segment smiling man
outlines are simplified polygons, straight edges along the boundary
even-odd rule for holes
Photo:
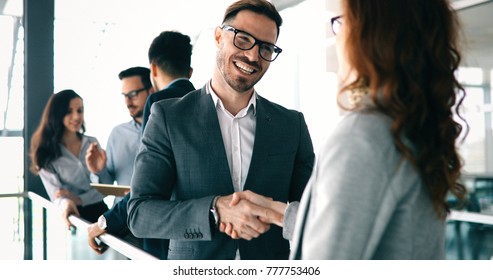
[[[289,255],[289,243],[282,237],[282,229],[269,223],[282,224],[282,215],[243,199],[235,206],[230,205],[232,193],[245,190],[280,201],[290,202],[299,200],[312,171],[314,159],[313,147],[303,115],[299,112],[282,107],[263,98],[255,91],[254,86],[263,76],[271,64],[282,51],[276,44],[282,19],[272,4],[263,0],[241,0],[227,7],[222,25],[215,29],[215,41],[217,48],[216,64],[211,80],[203,88],[189,93],[181,98],[160,101],[152,105],[151,114],[144,133],[140,150],[136,158],[129,209],[129,227],[136,237],[170,239],[168,259],[287,259]],[[220,223],[230,224],[242,239],[233,239],[219,230]]]
[[[97,145],[92,145],[87,153],[86,160],[89,170],[99,176],[99,183],[103,183],[112,184],[116,181],[118,185],[130,185],[131,178],[133,173],[133,163],[140,144],[144,107],[147,99],[150,94],[154,93],[154,89],[150,80],[150,68],[142,67],[137,66],[129,68],[120,72],[118,76],[121,81],[121,97],[125,104],[132,119],[113,128],[108,139],[107,150],[98,149]],[[103,171],[105,174],[98,174]]]

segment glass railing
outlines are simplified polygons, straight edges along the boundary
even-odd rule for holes
[[[451,197],[449,203],[453,210],[450,214],[448,218],[446,241],[447,251],[447,259],[470,260],[479,260],[492,259],[493,255],[493,174],[473,174],[470,173],[466,174],[462,174],[461,179],[466,188],[468,193],[466,202],[462,204],[457,202]]]
[[[87,232],[88,222],[75,216],[68,217],[76,229],[68,230],[61,217],[59,210],[48,200],[32,192],[20,194],[0,194],[0,205],[3,212],[0,219],[0,260],[20,260],[24,259],[47,260],[157,260],[155,257],[115,236],[105,233],[98,238],[110,247],[104,254],[98,255],[88,246]],[[27,208],[29,213],[25,213]]]
[[[0,260],[21,260],[25,259],[48,260],[156,260],[155,257],[115,236],[108,234],[101,235],[99,239],[110,247],[107,251],[100,256],[91,250],[87,241],[87,228],[89,224],[84,220],[74,216],[70,217],[71,222],[76,226],[76,230],[68,230],[60,215],[60,213],[50,201],[34,193],[29,192],[24,194],[0,194],[0,207],[2,211],[0,218]],[[488,213],[452,210],[447,220],[446,237],[446,258],[451,260],[474,259],[491,259],[493,255],[493,215]],[[30,207],[25,207],[25,204],[30,204]]]

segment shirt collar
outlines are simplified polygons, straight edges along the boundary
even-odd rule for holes
[[[183,80],[188,80],[186,81],[190,80],[186,78],[178,78],[174,80],[169,83],[165,88],[168,88],[173,84],[177,82]]]
[[[135,121],[136,120],[132,118],[132,120],[130,122],[132,126],[138,129],[141,129],[141,124],[139,124],[139,123]]]
[[[212,98],[215,106],[216,108],[219,106],[223,108],[225,108],[224,107],[221,100],[220,99],[217,95],[212,88],[211,83],[211,81],[209,81],[206,85],[206,93],[211,95]],[[256,91],[254,88],[254,91],[250,99],[248,104],[247,104],[246,108],[252,107],[253,109],[253,114],[255,117],[256,113],[256,101],[258,98],[258,96]]]

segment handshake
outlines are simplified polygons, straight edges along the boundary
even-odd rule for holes
[[[271,198],[266,197],[248,190],[241,192],[236,192],[231,195],[219,197],[216,202],[215,207],[219,217],[219,230],[234,239],[244,239],[249,240],[256,238],[270,229],[270,225],[273,224],[283,227],[284,214],[288,205],[286,203],[275,201]]]

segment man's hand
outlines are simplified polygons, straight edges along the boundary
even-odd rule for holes
[[[109,247],[105,244],[97,241],[96,238],[105,233],[106,233],[106,230],[102,230],[97,224],[98,223],[93,223],[87,228],[88,232],[88,242],[90,247],[98,254],[103,254],[108,248]]]
[[[70,230],[71,226],[73,226],[70,221],[69,218],[70,215],[74,215],[78,217],[80,217],[80,215],[76,205],[75,202],[69,199],[63,199],[63,201],[61,205],[61,215],[66,224],[68,229]]]
[[[275,201],[271,198],[260,195],[253,192],[249,190],[241,192],[235,192],[231,201],[230,206],[233,206],[240,202],[240,200],[246,200],[257,205],[268,209],[265,216],[259,216],[259,219],[265,223],[275,224],[283,228],[283,219],[284,213],[287,207],[286,203]]]
[[[106,153],[104,149],[99,149],[97,143],[93,142],[88,149],[85,158],[87,167],[90,172],[96,174],[102,171],[105,167],[107,158],[106,157]]]
[[[271,198],[266,197],[247,190],[243,192],[235,192],[232,196],[229,206],[232,207],[236,205],[242,201],[247,201],[263,208],[264,214],[257,217],[262,222],[266,224],[275,224],[282,227],[283,225],[284,212],[287,206],[287,204],[281,202],[275,201]],[[219,228],[220,231],[225,233],[234,239],[244,238],[238,233],[233,224],[224,222],[222,219]]]
[[[245,199],[241,199],[232,204],[233,195],[221,197],[216,201],[216,209],[218,213],[220,222],[220,231],[228,233],[224,230],[229,226],[231,234],[229,234],[233,239],[242,238],[250,241],[252,238],[256,238],[270,229],[270,224],[263,221],[281,221],[282,224],[283,215],[276,212],[268,208],[263,207],[253,203]]]

